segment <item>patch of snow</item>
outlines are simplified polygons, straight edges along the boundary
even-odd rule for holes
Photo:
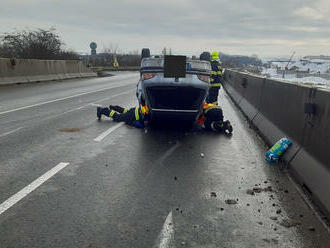
[[[330,61],[328,60],[312,59],[314,60],[305,60],[293,61],[288,67],[289,70],[292,69],[291,71],[285,73],[284,79],[282,73],[277,71],[277,69],[283,70],[286,66],[288,62],[272,62],[270,68],[263,68],[262,73],[264,75],[266,75],[272,78],[292,82],[302,83],[307,84],[312,84],[320,86],[325,86],[330,87]],[[297,72],[301,76],[297,78]],[[307,72],[309,69],[309,73]]]

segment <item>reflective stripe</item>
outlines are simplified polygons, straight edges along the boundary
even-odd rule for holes
[[[135,116],[137,122],[140,118],[139,115],[139,109],[138,105],[135,109]]]
[[[218,130],[214,127],[215,123],[216,122],[212,122],[210,126],[212,127],[210,128],[214,131],[216,131]]]
[[[127,113],[128,111],[129,110],[125,109],[124,108],[123,113]]]
[[[141,106],[141,111],[143,115],[145,115],[149,113],[149,109],[148,106]]]
[[[214,82],[214,78],[210,78],[210,82]]]
[[[213,83],[209,84],[209,87],[221,87],[221,83],[214,83],[212,84]]]
[[[222,71],[220,70],[218,71],[214,71],[210,72],[213,73],[211,74],[216,76],[217,75],[222,75]]]
[[[207,113],[209,110],[217,108],[217,109],[221,109],[221,107],[216,105],[216,104],[213,103],[211,104],[204,105],[204,114],[208,114]]]
[[[110,117],[114,117],[113,116],[116,112],[113,110],[112,109],[109,115]]]

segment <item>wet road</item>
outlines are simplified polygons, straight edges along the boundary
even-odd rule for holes
[[[0,247],[183,247],[330,247],[330,235],[326,228],[308,206],[294,184],[278,165],[271,166],[264,162],[265,145],[249,127],[244,118],[222,90],[220,100],[226,118],[231,120],[235,133],[231,138],[221,135],[192,131],[158,130],[151,129],[141,130],[118,124],[104,118],[98,123],[95,114],[96,105],[120,104],[128,107],[136,104],[135,89],[138,78],[138,73],[121,73],[113,77],[77,80],[6,87],[0,87]]]

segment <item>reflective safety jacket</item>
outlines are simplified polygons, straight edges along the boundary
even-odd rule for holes
[[[213,60],[211,61],[211,65],[212,71],[210,81],[210,87],[221,87],[221,81],[222,73],[221,62],[218,60]]]
[[[140,106],[136,106],[135,109],[135,120],[138,121],[142,121],[142,122],[146,120],[150,112],[149,107],[145,105],[146,106],[141,105]]]
[[[222,115],[222,110],[220,106],[210,103],[207,103],[203,105],[203,111],[198,120],[198,122],[200,125],[204,125],[205,122],[207,117],[208,112],[212,109],[217,109],[221,110],[221,117]]]

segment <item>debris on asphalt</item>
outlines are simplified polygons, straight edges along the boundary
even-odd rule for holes
[[[253,190],[255,193],[261,193],[262,191],[263,190],[259,187],[254,187]]]
[[[263,239],[262,240],[268,243],[270,243],[270,240],[265,238]]]
[[[301,225],[301,222],[289,219],[284,219],[280,224],[280,225],[288,228],[296,226]]]
[[[237,201],[233,199],[228,199],[224,201],[226,202],[224,203],[231,205],[237,204]]]
[[[287,189],[283,191],[286,193],[289,193]]]
[[[271,186],[266,187],[264,188],[260,187],[256,184],[255,188],[254,186],[253,189],[247,189],[246,193],[252,195],[254,195],[254,193],[269,192],[273,192],[273,190]]]
[[[186,245],[186,242],[181,242],[182,247],[183,246]]]
[[[216,192],[211,192],[210,196],[211,194],[211,197],[217,197],[217,196]]]
[[[280,214],[282,212],[281,209],[278,209],[276,212],[276,214]]]
[[[224,211],[224,208],[220,208],[221,211]]]
[[[249,189],[245,192],[250,195],[254,195],[254,191],[250,189]]]
[[[105,164],[105,167],[108,167],[108,164]]]
[[[200,155],[203,159],[205,155],[204,154],[204,153],[201,153]]]
[[[179,179],[175,176],[174,179],[175,180]]]
[[[270,219],[275,221],[278,220],[278,217],[274,216],[271,216]]]
[[[315,228],[313,226],[309,226],[308,229],[310,231],[315,231]]]
[[[263,222],[257,222],[259,225],[263,225]]]
[[[65,128],[63,129],[59,129],[56,131],[63,132],[78,132],[81,130],[78,128]]]

